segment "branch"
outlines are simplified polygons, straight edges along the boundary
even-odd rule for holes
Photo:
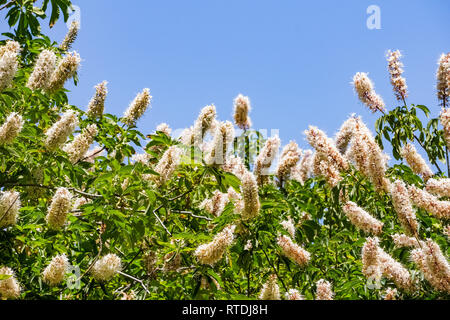
[[[264,249],[265,248],[261,248],[269,264],[273,269],[278,278],[281,282],[286,292],[288,291],[288,289],[285,284],[283,280],[279,275],[277,269],[275,267],[272,263]]]
[[[101,232],[99,232],[99,237],[100,247],[97,255],[92,262],[88,268],[77,280],[78,281],[80,281],[92,268],[99,258],[102,252],[103,246],[102,240],[101,237]]]
[[[118,271],[118,273],[131,279],[141,284],[142,288],[143,287],[147,294],[150,294],[149,290],[147,288],[144,284],[142,280],[136,278],[121,271]]]
[[[24,184],[12,182],[6,182],[2,184],[5,186],[7,185],[15,187],[32,187],[48,189],[48,190],[52,190],[56,189],[56,187],[43,185],[41,184],[30,184],[26,183]],[[103,198],[103,196],[101,195],[84,192],[73,187],[68,187],[67,189],[76,193],[92,199],[99,198]]]
[[[214,219],[208,218],[210,217],[200,216],[196,215],[189,211],[172,210],[171,210],[172,212],[184,214],[188,214],[195,218],[197,218],[204,219],[208,221],[212,221]]]
[[[0,7],[0,11],[12,5],[13,3],[17,1],[18,0],[10,0],[9,2],[4,5],[5,6]]]

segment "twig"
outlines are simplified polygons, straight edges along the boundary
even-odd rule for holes
[[[41,184],[32,184],[24,183],[26,184],[11,182],[6,182],[2,184],[5,186],[7,185],[17,187],[32,187],[41,188],[45,189],[52,190],[56,189],[56,187],[43,185]],[[92,199],[98,198],[102,198],[103,196],[101,195],[84,192],[73,187],[68,187],[67,189],[72,191],[76,193]]]
[[[210,217],[200,216],[196,215],[189,211],[172,210],[171,210],[172,212],[184,214],[188,214],[195,218],[205,219],[206,220],[211,221],[214,219],[208,218]]]
[[[0,219],[0,222],[5,218],[9,211],[15,203],[19,198],[20,196],[18,195],[11,204],[5,212]]]
[[[4,5],[5,6],[0,7],[0,11],[8,7],[13,4],[13,3],[17,1],[18,0],[10,0],[9,2]]]
[[[261,248],[269,264],[273,269],[278,278],[281,282],[286,292],[288,291],[288,289],[285,284],[283,280],[279,275],[277,269],[275,267],[272,263],[264,249],[265,248]]]
[[[118,271],[118,273],[131,279],[141,284],[141,285],[144,289],[146,292],[146,293],[150,294],[149,290],[147,288],[144,284],[142,280],[136,278],[121,271]]]

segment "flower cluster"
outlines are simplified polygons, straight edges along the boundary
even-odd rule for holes
[[[314,174],[318,176],[324,176],[331,186],[335,186],[341,179],[340,172],[348,169],[348,164],[346,159],[341,155],[334,142],[331,138],[327,137],[325,133],[316,127],[310,125],[309,130],[305,130],[306,137],[310,145],[316,150],[313,162]]]
[[[234,103],[234,116],[235,124],[240,128],[244,130],[246,130],[250,128],[252,124],[250,118],[247,114],[251,111],[251,107],[249,98],[240,94],[235,98]]]
[[[108,91],[107,88],[107,81],[104,81],[95,86],[96,92],[95,94],[90,101],[87,108],[87,113],[91,118],[101,117],[104,111],[105,102]]]
[[[21,115],[17,113],[14,112],[10,114],[9,115],[6,120],[0,127],[0,145],[12,143],[14,140],[19,134],[22,129],[24,122]]]
[[[388,192],[390,188],[390,182],[385,176],[387,165],[388,156],[384,154],[379,146],[374,139],[370,131],[360,119],[358,118],[355,124],[353,137],[351,138],[350,145],[346,153],[346,158],[354,162],[357,169],[371,181],[377,191],[384,191]]]
[[[433,176],[433,173],[425,161],[417,151],[413,144],[407,143],[403,148],[401,154],[411,168],[414,173],[421,176],[426,181]]]
[[[69,30],[66,35],[63,41],[60,46],[61,49],[66,51],[70,49],[72,44],[74,43],[77,37],[80,27],[79,21],[73,20],[70,26]]]
[[[0,298],[7,299],[16,299],[20,296],[21,292],[21,288],[19,283],[16,278],[14,272],[11,268],[7,267],[1,267],[0,270],[0,275],[5,275],[10,276],[9,278],[2,280],[0,280]]]
[[[262,185],[267,182],[269,173],[269,168],[271,167],[272,163],[276,156],[280,145],[280,140],[278,136],[275,136],[268,139],[265,144],[255,161],[254,170],[254,174],[257,180],[258,185]]]
[[[242,209],[241,214],[243,220],[247,220],[251,219],[255,217],[259,214],[260,206],[259,196],[258,191],[258,186],[256,180],[254,176],[251,172],[248,172],[243,175],[241,183],[241,192],[244,204]]]
[[[316,300],[333,300],[334,294],[331,284],[327,281],[323,279],[321,279],[317,281],[316,286]]]
[[[48,85],[47,90],[51,92],[54,92],[62,88],[67,80],[74,76],[79,66],[81,59],[77,52],[72,52],[74,53],[69,53],[61,60],[56,69],[52,74]]]
[[[228,202],[229,201],[228,194],[229,193],[223,193],[217,190],[213,191],[213,195],[210,199],[206,199],[200,204],[199,208],[202,209],[206,210],[208,213],[212,214],[216,217],[221,215],[223,211],[225,206]]]
[[[390,75],[391,83],[393,87],[394,92],[396,96],[397,100],[401,101],[406,99],[407,95],[407,87],[405,78],[401,76],[403,72],[403,65],[400,60],[401,54],[399,50],[393,51],[389,50],[387,54],[388,68]]]
[[[355,115],[351,115],[341,126],[341,127],[335,137],[334,141],[337,148],[341,154],[345,154],[347,148],[353,135],[357,121],[358,121]]]
[[[216,126],[214,134],[214,138],[212,143],[210,152],[205,160],[206,163],[211,164],[223,165],[226,162],[229,145],[233,141],[234,137],[234,127],[230,121],[226,121],[224,122],[219,122]]]
[[[308,150],[304,151],[301,157],[299,162],[292,168],[290,178],[299,182],[303,185],[307,179],[310,178],[313,172],[313,163],[315,158],[312,151],[311,150]]]
[[[66,221],[67,216],[71,207],[71,202],[72,196],[68,190],[63,187],[58,188],[53,197],[46,216],[46,220],[50,228],[56,230],[61,229],[64,225]]]
[[[171,177],[173,173],[179,165],[181,161],[181,150],[176,146],[170,146],[164,153],[156,166],[155,165],[154,171],[160,175],[156,179],[157,185],[161,185],[168,181]]]
[[[443,127],[443,132],[447,147],[450,148],[450,108],[442,108],[440,115],[440,121]]]
[[[78,124],[78,119],[74,110],[69,110],[61,117],[59,121],[52,125],[52,127],[47,130],[46,135],[45,145],[49,150],[53,151],[65,143],[70,134],[72,134]]]
[[[291,217],[288,217],[288,219],[283,221],[280,223],[283,227],[290,235],[293,239],[295,239],[295,235],[296,229],[293,221]]]
[[[410,291],[413,287],[413,283],[410,275],[407,269],[401,264],[394,259],[379,246],[379,241],[377,237],[372,238],[367,238],[362,250],[363,274],[370,279],[375,280],[379,280],[383,274],[397,285],[396,286],[406,291]]]
[[[398,300],[396,299],[397,293],[398,295],[397,289],[393,288],[388,288],[386,291],[384,298],[384,300]]]
[[[411,247],[415,247],[420,246],[424,243],[422,241],[418,241],[416,238],[412,237],[408,237],[407,235],[403,234],[394,234],[391,236],[394,242],[396,248]]]
[[[423,273],[428,282],[437,290],[447,292],[445,293],[450,293],[450,266],[442,252],[438,244],[430,239],[428,239],[422,247],[414,249],[411,253],[411,259],[419,268]]]
[[[64,254],[53,257],[49,265],[44,269],[43,274],[43,281],[51,286],[55,286],[59,284],[63,281],[68,268],[69,264],[67,257]]]
[[[27,83],[27,87],[33,90],[41,89],[42,90],[47,90],[49,86],[51,77],[56,67],[56,56],[54,52],[50,50],[43,50],[39,55],[34,67],[33,71],[30,76]]]
[[[6,191],[1,193],[0,200],[0,229],[11,225],[15,225],[17,221],[18,214],[21,207],[20,194],[15,191]]]
[[[283,181],[289,178],[292,170],[300,159],[301,151],[298,147],[297,143],[291,140],[283,149],[277,166],[276,173],[280,186]]]
[[[379,221],[372,216],[367,212],[355,204],[354,202],[349,201],[343,206],[343,210],[353,225],[362,230],[368,233],[371,233],[377,235],[381,233],[383,227],[383,223]]]
[[[14,41],[8,41],[4,46],[0,47],[0,92],[9,87],[13,80],[18,68],[18,64],[17,57],[20,47],[19,43]]]
[[[418,230],[418,224],[415,213],[412,206],[409,196],[408,190],[404,182],[400,180],[396,180],[392,185],[391,192],[392,200],[394,208],[397,213],[398,218],[406,233],[407,234],[413,236],[417,236]]]
[[[278,237],[278,241],[277,242],[278,244],[281,248],[284,255],[298,264],[298,265],[303,266],[307,264],[309,262],[310,258],[310,253],[297,244],[292,241],[292,239],[287,236],[281,235],[283,236]]]
[[[221,259],[226,250],[232,243],[234,239],[234,235],[233,234],[236,226],[232,225],[224,228],[221,232],[216,235],[210,243],[203,244],[198,247],[194,253],[198,260],[202,264],[207,264],[212,265]]]
[[[366,73],[362,72],[359,72],[354,75],[353,80],[353,84],[356,92],[360,101],[366,105],[373,112],[380,111],[384,112],[385,106],[383,99],[375,92],[373,84]]]
[[[128,108],[125,112],[123,117],[122,122],[130,126],[135,124],[138,119],[143,115],[149,106],[152,98],[149,88],[145,88],[141,93],[139,93],[131,103]]]
[[[73,141],[64,146],[63,151],[67,152],[69,156],[69,160],[73,163],[75,163],[83,159],[91,144],[93,143],[94,139],[98,132],[96,124],[91,124],[81,131],[82,133],[75,137]]]
[[[93,278],[98,281],[103,282],[109,281],[117,272],[121,271],[121,259],[115,254],[108,254],[96,261],[91,271]]]
[[[450,94],[450,53],[442,54],[439,59],[438,64],[438,68],[436,73],[437,83],[437,94],[438,98],[441,102],[444,108],[448,105]]]
[[[437,196],[442,197],[450,197],[450,178],[433,179],[433,178],[427,181],[426,187],[426,191]]]
[[[259,298],[261,300],[279,300],[281,299],[279,286],[278,287],[277,280],[277,276],[274,274],[272,274],[263,286],[260,293]]]
[[[286,300],[305,300],[304,296],[297,290],[295,289],[289,289],[287,293],[285,293],[285,296]]]
[[[418,188],[412,185],[408,189],[410,197],[412,201],[416,206],[425,210],[436,216],[437,218],[442,219],[446,219],[450,218],[450,201],[442,201],[437,198],[426,191]]]

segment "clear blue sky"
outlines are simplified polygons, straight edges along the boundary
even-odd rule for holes
[[[397,106],[389,81],[385,57],[387,49],[400,49],[404,55],[405,73],[410,94],[409,103],[426,104],[436,116],[439,110],[435,93],[435,73],[439,54],[450,51],[450,0],[419,1],[393,0],[298,1],[232,0],[149,1],[73,0],[81,9],[81,30],[73,49],[77,50],[83,59],[78,87],[70,86],[70,102],[84,109],[94,91],[93,86],[103,80],[108,80],[107,112],[121,115],[135,95],[144,87],[150,88],[153,99],[152,107],[138,123],[139,128],[147,135],[161,122],[167,122],[173,129],[191,125],[202,107],[214,103],[222,120],[231,119],[233,98],[240,93],[250,96],[253,108],[251,115],[255,129],[279,129],[283,145],[293,138],[303,147],[307,147],[303,132],[309,124],[318,126],[332,136],[349,114],[356,112],[373,128],[375,117],[358,100],[350,84],[353,75],[358,71],[367,72],[375,84],[376,91],[382,95],[389,109]],[[374,4],[381,8],[381,30],[370,30],[366,27],[367,7]],[[61,20],[48,34],[54,39],[60,41],[68,28]],[[8,26],[3,20],[4,12],[0,24],[2,31]]]

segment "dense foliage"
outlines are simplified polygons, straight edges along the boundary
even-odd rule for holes
[[[200,143],[193,143],[196,127],[186,131],[181,139],[173,138],[165,125],[147,137],[137,130],[135,122],[145,109],[151,97],[145,89],[134,102],[139,108],[120,117],[105,112],[95,115],[70,104],[64,87],[30,89],[29,80],[41,52],[48,50],[55,54],[58,64],[70,55],[67,50],[71,45],[61,46],[40,32],[40,19],[49,18],[52,27],[61,15],[66,21],[71,7],[68,0],[46,0],[38,9],[31,0],[0,1],[1,10],[8,10],[7,19],[12,31],[3,36],[19,43],[18,66],[12,82],[0,92],[0,127],[12,112],[19,114],[24,120],[20,132],[12,141],[0,143],[0,203],[7,192],[16,191],[20,196],[7,206],[0,204],[0,267],[10,268],[15,274],[0,271],[0,296],[4,298],[41,299],[259,299],[279,297],[295,288],[306,299],[320,298],[321,278],[331,283],[335,299],[383,299],[389,288],[398,288],[397,299],[447,299],[450,291],[450,276],[447,258],[434,263],[439,266],[426,276],[426,268],[411,260],[412,250],[425,255],[426,239],[431,239],[446,256],[449,250],[447,196],[441,194],[437,213],[414,201],[414,211],[419,227],[409,230],[401,220],[390,187],[398,179],[421,190],[431,181],[444,181],[448,170],[448,156],[444,120],[430,117],[433,113],[425,105],[407,105],[405,93],[400,90],[400,106],[387,111],[367,92],[359,98],[381,116],[376,123],[376,138],[367,134],[362,139],[369,162],[365,168],[356,153],[357,140],[354,127],[346,136],[345,125],[334,141],[325,137],[321,140],[321,131],[312,127],[306,133],[315,153],[301,152],[293,142],[284,150],[275,173],[261,179],[256,170],[257,157],[269,141],[252,128],[248,120],[249,102],[242,95],[235,100],[236,112],[241,111],[244,117],[234,116],[242,134],[230,141],[230,123],[216,121],[214,113],[210,124],[200,121]],[[76,130],[69,133],[66,146],[95,125],[98,131],[92,135],[96,148],[76,156],[76,146],[51,148],[48,143],[49,129],[72,109],[79,121]],[[378,237],[380,247],[407,270],[414,289],[401,285],[387,262],[378,262],[382,274],[381,278],[371,278],[363,262],[362,249],[373,234]],[[434,167],[431,177],[408,162],[404,146],[415,142]],[[365,228],[349,219],[349,200],[383,224],[382,230]],[[54,257],[63,253],[71,266],[63,281],[48,281],[48,266]],[[61,227],[54,227],[48,217],[53,209],[62,213],[67,190],[71,198],[69,212]],[[197,247],[210,242],[217,255],[212,263],[202,263]],[[376,167],[383,147],[398,161],[389,168]],[[405,233],[418,241],[410,247],[395,245],[392,236]],[[7,296],[4,290],[13,280],[22,287],[18,295]],[[208,160],[208,156],[220,154],[215,146],[219,141],[225,164]],[[20,202],[17,220],[7,224],[3,221]],[[290,258],[280,240],[293,241]],[[93,105],[101,100],[103,87],[99,85]],[[348,120],[364,130],[364,125],[358,117]],[[444,97],[440,96],[445,109],[449,90],[444,88]],[[213,139],[203,144],[203,133],[208,133]],[[68,72],[67,78],[77,79],[75,72]],[[442,287],[429,280],[435,276]],[[145,154],[136,154],[142,148]]]

